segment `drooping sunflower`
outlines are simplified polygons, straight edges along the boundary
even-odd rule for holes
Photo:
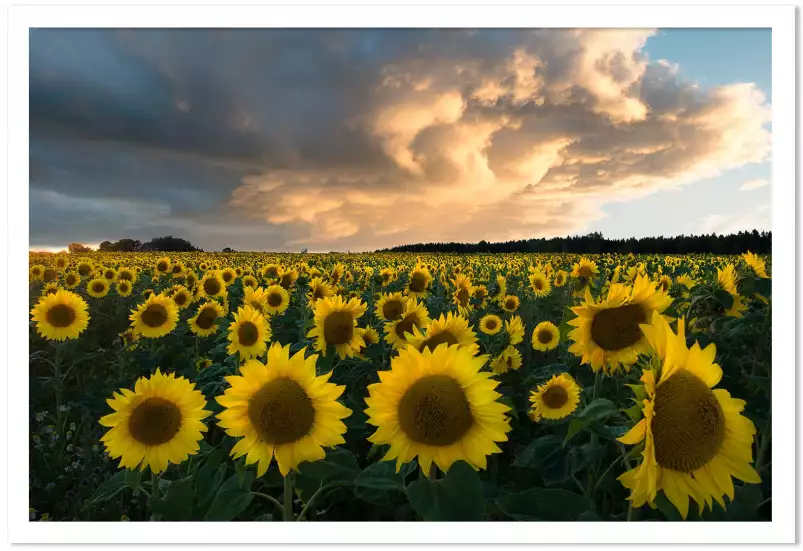
[[[488,297],[488,290],[486,285],[476,285],[473,289],[472,295],[472,299],[477,302],[476,307],[479,308],[484,308],[485,304]]]
[[[560,334],[558,328],[552,323],[548,321],[543,321],[536,326],[532,335],[532,346],[534,350],[543,351],[549,351],[555,349],[558,345],[560,341]]]
[[[280,285],[275,284],[268,287],[265,291],[265,295],[264,310],[270,314],[280,314],[286,311],[290,302],[290,297],[287,291]]]
[[[410,345],[391,360],[391,370],[380,372],[380,382],[368,386],[369,396],[365,401],[367,406],[368,423],[379,428],[367,440],[377,445],[389,444],[390,448],[383,460],[396,460],[396,471],[416,457],[424,473],[429,473],[434,462],[445,473],[455,461],[464,460],[478,470],[486,468],[488,455],[502,452],[495,442],[506,441],[510,427],[507,415],[509,407],[497,401],[501,396],[495,389],[499,382],[490,379],[492,373],[480,371],[489,356],[474,356],[469,348],[454,346],[438,346],[433,352],[426,347],[422,353]]]
[[[683,517],[687,517],[690,497],[696,501],[701,512],[715,500],[724,508],[723,496],[734,497],[733,477],[748,483],[760,483],[761,479],[752,465],[752,445],[756,430],[752,422],[741,414],[746,404],[744,400],[732,398],[726,389],[714,389],[722,377],[722,370],[715,361],[716,349],[713,343],[703,349],[696,343],[689,349],[686,344],[684,319],[678,320],[678,333],[674,334],[667,321],[654,312],[649,323],[641,327],[660,366],[656,369],[646,369],[640,379],[644,384],[643,418],[619,441],[629,446],[644,442],[643,462],[618,478],[631,493],[628,498],[635,508],[647,503],[653,504],[658,492],[662,491]]]
[[[424,304],[413,298],[409,298],[400,317],[395,321],[386,323],[384,327],[385,335],[385,340],[396,350],[407,346],[409,337],[413,335],[414,327],[420,327],[428,325],[430,322],[429,314]]]
[[[489,314],[480,319],[480,329],[484,334],[489,335],[495,335],[500,332],[503,326],[502,320],[497,315]]]
[[[648,343],[638,325],[650,320],[654,311],[660,313],[671,305],[673,299],[666,293],[656,290],[656,285],[646,276],[637,276],[632,287],[626,284],[611,284],[606,300],[595,301],[587,287],[585,293],[585,301],[578,306],[570,308],[577,316],[567,322],[575,328],[567,335],[573,342],[568,351],[582,357],[582,363],[588,363],[595,372],[601,368],[610,374],[621,366],[628,370],[632,364],[636,362],[638,355],[648,350]]]
[[[264,476],[274,456],[283,477],[304,461],[316,461],[326,457],[323,448],[345,443],[343,436],[347,426],[341,421],[353,412],[337,401],[346,388],[328,382],[331,372],[316,377],[317,353],[304,358],[305,348],[290,357],[290,347],[274,343],[268,351],[266,365],[254,359],[248,361],[240,368],[241,376],[229,376],[225,378],[231,387],[215,400],[226,409],[218,415],[218,424],[232,437],[240,438],[230,452],[236,458],[246,455],[246,464],[257,464],[257,476]]]
[[[66,273],[64,279],[64,283],[65,287],[69,289],[73,289],[77,287],[80,283],[82,278],[76,271],[71,271]]]
[[[199,285],[200,289],[198,293],[202,296],[212,298],[221,297],[226,294],[226,287],[221,275],[215,270],[205,272],[204,276]]]
[[[225,313],[223,307],[217,301],[209,300],[199,306],[198,310],[195,316],[188,321],[191,330],[196,336],[203,337],[216,333],[219,327],[215,322],[218,318],[224,317]]]
[[[408,299],[400,292],[395,293],[388,293],[382,294],[375,307],[376,316],[381,320],[390,322],[399,320],[404,310],[405,305]]]
[[[102,426],[111,428],[100,438],[112,459],[120,458],[119,468],[135,469],[138,465],[142,471],[148,466],[154,474],[164,471],[170,463],[181,464],[191,455],[195,455],[200,448],[200,441],[207,430],[203,420],[212,413],[204,409],[207,403],[202,393],[188,380],[183,377],[175,377],[174,373],[162,374],[158,367],[156,371],[150,378],[142,377],[135,384],[134,391],[122,389],[106,402],[116,411],[103,417],[99,421]]]
[[[43,337],[49,340],[63,341],[69,339],[76,339],[87,328],[90,317],[87,311],[87,304],[79,295],[63,289],[53,294],[43,296],[31,311],[32,318],[37,324],[37,332]]]
[[[730,294],[733,299],[731,307],[725,310],[724,315],[731,317],[742,317],[742,312],[747,309],[747,305],[743,303],[742,298],[738,291],[737,284],[738,278],[733,264],[727,264],[724,269],[717,268],[717,281],[719,286]]]
[[[765,261],[755,254],[749,251],[741,256],[742,258],[758,279],[759,278],[768,278],[769,276],[766,272],[766,265]]]
[[[449,346],[455,345],[472,348],[474,355],[479,352],[476,333],[470,329],[468,319],[449,311],[446,315],[442,314],[439,319],[432,320],[423,331],[417,326],[413,325],[413,335],[407,337],[408,344],[420,351],[426,349],[432,350],[445,343]]]
[[[87,287],[87,291],[89,295],[95,298],[102,298],[106,296],[109,290],[109,282],[102,278],[95,278],[88,283]]]
[[[553,375],[551,379],[531,392],[530,401],[533,405],[531,412],[535,420],[547,419],[552,420],[563,419],[575,411],[579,402],[581,389],[568,373],[562,373],[558,375]]]
[[[354,356],[359,348],[365,345],[357,330],[357,320],[365,313],[367,306],[358,298],[353,298],[347,302],[340,295],[332,298],[319,299],[315,305],[314,318],[315,324],[309,332],[307,336],[314,339],[315,350],[320,351],[324,357],[330,345],[334,346],[336,354],[342,359]]]
[[[118,335],[120,337],[122,346],[127,350],[131,350],[135,348],[136,343],[139,339],[139,335],[130,328],[123,332]]]
[[[192,302],[192,298],[190,292],[183,286],[179,284],[171,296],[171,298],[181,310],[187,308]]]
[[[125,279],[121,280],[119,278],[115,285],[117,294],[121,296],[126,297],[130,295],[132,291],[132,285],[130,281]]]
[[[308,300],[308,304],[311,309],[315,308],[315,306],[318,300],[330,297],[334,294],[331,286],[320,277],[316,277],[311,280],[309,284]]]
[[[405,294],[410,297],[416,298],[426,298],[429,293],[429,286],[433,279],[428,269],[421,265],[416,265],[409,274],[409,279]]]
[[[130,317],[131,325],[135,332],[146,338],[159,338],[171,332],[176,326],[178,319],[178,307],[170,298],[162,294],[158,295],[152,294],[145,302],[133,310]]]
[[[507,312],[514,312],[518,309],[520,302],[518,297],[514,295],[506,295],[500,302],[502,309]]]
[[[509,321],[505,321],[504,327],[509,339],[509,344],[514,345],[520,344],[523,340],[525,331],[524,325],[521,317],[517,315],[512,315]]]
[[[244,305],[234,315],[234,320],[229,326],[229,332],[228,339],[230,343],[227,349],[230,356],[239,353],[241,360],[262,356],[267,348],[267,343],[271,337],[271,329],[266,317],[249,305]]]
[[[551,292],[551,284],[548,278],[542,272],[533,272],[529,277],[530,287],[534,295],[538,298],[548,296]]]
[[[522,364],[522,355],[514,346],[510,345],[504,349],[500,355],[491,362],[491,367],[495,373],[501,374],[512,370],[516,370],[520,368]]]

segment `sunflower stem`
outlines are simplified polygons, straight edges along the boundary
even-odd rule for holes
[[[150,505],[151,513],[150,521],[160,521],[160,515],[156,512],[155,507],[156,502],[160,501],[159,480],[159,476],[151,468],[151,493],[149,505]]]
[[[281,502],[269,495],[264,493],[258,492],[251,492],[252,495],[260,497],[272,503],[278,510],[282,511],[284,517],[284,506]]]
[[[290,521],[294,520],[293,511],[294,474],[292,471],[284,477],[284,493],[283,516],[283,521]]]

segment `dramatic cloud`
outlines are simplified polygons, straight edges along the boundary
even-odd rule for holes
[[[600,206],[684,185],[748,163],[766,162],[771,148],[770,107],[760,89],[746,83],[703,89],[682,79],[676,64],[647,58],[642,50],[653,30],[218,30],[32,31],[31,44],[31,241],[42,245],[64,240],[64,227],[88,241],[125,237],[147,238],[160,233],[180,234],[207,248],[231,247],[279,250],[363,250],[416,241],[493,240],[558,235],[582,231],[602,216]]]
[[[755,179],[744,182],[740,187],[740,190],[744,191],[748,191],[757,189],[771,185],[767,179],[763,179],[759,178],[760,179]]]

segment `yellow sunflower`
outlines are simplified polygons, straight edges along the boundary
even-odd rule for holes
[[[298,272],[295,268],[290,270],[283,270],[280,275],[279,285],[286,290],[288,290],[294,285],[297,280],[299,276]]]
[[[313,339],[315,350],[320,351],[322,355],[326,356],[328,347],[333,346],[336,352],[341,359],[354,356],[360,347],[364,346],[364,342],[356,330],[357,326],[357,321],[365,312],[367,307],[359,298],[353,298],[347,302],[340,295],[335,297],[319,299],[315,304],[314,319],[315,324],[309,332],[307,336]]]
[[[409,280],[405,294],[410,297],[417,298],[425,298],[428,296],[429,292],[428,288],[433,279],[428,269],[421,265],[416,265],[409,274]]]
[[[548,278],[542,272],[535,272],[529,276],[530,287],[534,295],[538,298],[548,296],[551,292],[551,284]]]
[[[385,324],[384,329],[386,342],[392,346],[394,350],[406,347],[408,343],[409,336],[413,335],[414,327],[420,327],[428,325],[430,322],[429,314],[424,304],[413,298],[409,298],[399,319]]]
[[[111,283],[115,282],[117,278],[117,271],[113,268],[104,268],[101,273],[101,277]]]
[[[71,271],[66,273],[64,279],[64,283],[65,287],[69,289],[73,289],[77,287],[80,283],[82,278],[76,271]]]
[[[43,296],[54,294],[61,288],[57,283],[47,283],[43,288],[41,294]]]
[[[500,355],[491,362],[491,367],[494,372],[500,374],[505,373],[511,370],[516,370],[520,368],[522,364],[522,355],[514,346],[510,345],[504,349]]]
[[[476,308],[482,308],[485,306],[486,300],[488,297],[488,290],[486,285],[478,285],[473,287],[472,298],[478,303]]]
[[[156,371],[150,378],[141,377],[136,383],[134,390],[122,389],[106,402],[115,412],[102,417],[99,422],[102,426],[111,428],[100,438],[112,459],[121,458],[119,468],[135,469],[138,465],[142,471],[148,466],[154,474],[164,471],[170,463],[181,464],[191,455],[195,455],[201,447],[199,443],[207,429],[202,420],[212,413],[204,409],[207,403],[202,393],[187,379],[170,374],[162,374],[158,367]]]
[[[168,257],[164,257],[156,261],[154,266],[155,272],[159,275],[167,274],[171,268],[171,262]]]
[[[219,272],[213,270],[205,273],[204,276],[199,285],[200,289],[198,293],[202,296],[212,298],[221,297],[226,295],[226,286]]]
[[[316,277],[311,280],[309,284],[308,300],[308,304],[311,309],[314,308],[318,300],[328,298],[334,294],[331,286],[320,277]]]
[[[563,419],[575,411],[579,402],[581,389],[567,372],[554,376],[544,384],[539,386],[536,391],[531,391],[530,401],[533,405],[531,412],[535,420],[545,419],[554,420]]]
[[[458,312],[463,315],[468,315],[472,309],[471,298],[473,294],[473,287],[470,280],[466,275],[458,274],[455,279],[451,280],[452,284],[456,287],[453,293],[453,303],[457,306]]]
[[[664,274],[658,280],[658,287],[664,292],[668,293],[672,285],[672,281],[670,277]]]
[[[287,310],[290,301],[290,297],[286,289],[279,285],[270,285],[265,291],[265,295],[264,310],[270,314],[282,314]]]
[[[509,339],[509,344],[514,345],[520,344],[523,341],[525,330],[521,317],[517,315],[513,315],[509,321],[505,321],[504,327]]]
[[[229,326],[229,332],[228,339],[230,343],[227,350],[230,355],[239,354],[243,360],[260,356],[266,352],[268,342],[272,334],[270,325],[263,315],[249,305],[244,305],[234,315],[234,320]]]
[[[749,251],[741,256],[742,258],[755,275],[759,278],[769,278],[769,276],[766,272],[766,266],[765,261],[753,253]]]
[[[290,357],[290,347],[274,343],[268,351],[266,365],[254,359],[248,361],[240,368],[241,376],[229,376],[225,378],[231,387],[215,400],[226,409],[218,415],[218,424],[228,435],[239,439],[230,452],[236,458],[246,455],[246,464],[257,464],[257,476],[263,476],[275,456],[281,474],[285,476],[305,461],[315,461],[326,457],[323,448],[345,443],[343,436],[347,429],[342,420],[350,415],[351,411],[337,401],[346,388],[328,382],[332,372],[316,377],[316,363],[319,355],[314,354],[305,359],[305,348]]]
[[[650,320],[654,311],[660,313],[671,305],[672,299],[668,294],[656,290],[655,285],[647,276],[637,276],[632,287],[626,284],[611,284],[607,298],[598,302],[594,300],[589,289],[585,289],[585,301],[579,306],[570,308],[578,316],[567,322],[575,328],[568,335],[573,342],[568,351],[582,357],[582,363],[588,363],[595,372],[601,368],[610,374],[623,365],[627,371],[640,355],[648,350],[648,344],[638,325]]]
[[[32,318],[37,324],[37,332],[46,339],[61,341],[69,339],[75,339],[87,328],[90,317],[87,311],[87,303],[78,295],[66,290],[59,290],[55,293],[42,297],[31,311]]]
[[[479,353],[479,347],[476,343],[478,339],[476,333],[472,331],[466,318],[450,312],[446,315],[442,314],[439,319],[433,320],[427,325],[424,331],[420,330],[418,326],[413,325],[413,334],[407,336],[407,343],[422,352],[425,348],[432,350],[445,343],[449,346],[455,345],[471,348],[474,354]]]
[[[651,350],[660,363],[658,369],[646,369],[641,378],[644,385],[643,418],[618,441],[631,446],[644,441],[643,462],[618,478],[632,492],[628,498],[635,508],[647,503],[653,505],[658,491],[662,491],[683,517],[687,517],[690,497],[696,501],[701,512],[715,500],[724,508],[723,496],[727,495],[732,502],[734,496],[733,477],[748,483],[761,483],[759,475],[752,466],[752,446],[756,430],[752,422],[741,414],[746,404],[744,400],[732,398],[726,389],[713,389],[722,379],[722,369],[715,362],[716,349],[713,343],[702,350],[696,342],[690,349],[686,345],[684,321],[678,320],[678,334],[674,333],[667,322],[654,312],[648,325],[641,325]]]
[[[394,293],[388,293],[382,294],[375,307],[376,316],[381,320],[391,322],[400,319],[408,299],[399,292]]]
[[[474,356],[470,349],[456,346],[439,346],[432,352],[426,347],[422,353],[413,347],[407,347],[391,360],[391,370],[379,372],[380,382],[368,386],[369,396],[366,400],[367,423],[379,428],[367,439],[376,445],[390,444],[390,448],[383,460],[396,460],[396,471],[416,457],[424,473],[430,473],[433,462],[445,473],[455,461],[463,460],[479,470],[487,467],[487,455],[502,452],[495,442],[506,441],[510,427],[507,415],[509,407],[497,401],[501,396],[495,389],[499,383],[491,379],[491,373],[480,371],[489,356]]]
[[[62,255],[60,255],[56,257],[55,264],[57,270],[63,271],[67,268],[69,264],[69,260],[66,256]]]
[[[136,281],[137,277],[135,272],[131,269],[127,267],[120,267],[117,271],[117,280],[126,280],[132,283],[132,284]]]
[[[380,339],[379,335],[375,329],[371,327],[359,328],[356,329],[358,336],[362,338],[364,344],[359,349],[355,355],[361,359],[365,359],[364,354],[369,346],[380,343]]]
[[[554,287],[562,287],[566,282],[568,275],[564,270],[559,270],[555,275],[553,282]]]
[[[507,312],[514,312],[518,309],[520,302],[518,297],[514,295],[506,295],[500,302],[502,309]]]
[[[130,317],[131,325],[135,332],[146,338],[159,338],[171,332],[176,326],[178,319],[178,307],[168,296],[152,294],[145,302],[133,310]]]
[[[126,297],[130,295],[132,291],[132,283],[128,280],[122,280],[118,279],[115,285],[117,293],[121,296]]]
[[[252,288],[256,288],[258,285],[257,279],[251,274],[248,274],[242,277],[242,283],[245,289]]]
[[[717,280],[720,287],[726,291],[732,296],[733,300],[731,307],[724,312],[724,316],[735,317],[742,317],[742,313],[748,306],[742,302],[742,298],[739,293],[737,287],[738,276],[733,265],[729,264],[723,269],[717,268],[718,277]]]
[[[200,337],[208,336],[217,332],[219,326],[214,322],[225,315],[223,307],[216,301],[212,300],[208,300],[199,307],[195,316],[188,321],[191,331],[196,335]]]
[[[548,321],[545,321],[538,324],[535,328],[532,335],[532,346],[534,350],[543,351],[549,351],[555,349],[558,345],[560,341],[560,334],[558,328],[552,323]]]
[[[118,335],[120,337],[122,346],[127,350],[131,350],[135,348],[135,344],[139,339],[139,335],[130,328],[123,332]]]
[[[237,277],[236,271],[229,267],[227,267],[220,271],[220,278],[223,282],[226,287],[230,286],[236,281]]]
[[[29,268],[29,276],[30,280],[35,281],[42,281],[44,276],[45,268],[43,265],[34,265]]]
[[[102,278],[95,278],[90,281],[87,285],[87,291],[89,295],[95,298],[101,298],[106,296],[109,290],[109,282]]]
[[[579,262],[574,264],[571,276],[575,278],[581,278],[587,280],[591,279],[595,275],[599,273],[599,270],[596,262],[583,258]]]
[[[170,297],[176,304],[180,310],[187,308],[192,302],[192,297],[189,291],[182,285],[178,285],[173,292]]]
[[[489,314],[480,319],[480,329],[484,334],[489,335],[495,335],[500,332],[503,326],[502,320],[497,315]]]
[[[87,260],[80,260],[76,266],[76,270],[82,278],[90,275],[94,268],[93,264]]]

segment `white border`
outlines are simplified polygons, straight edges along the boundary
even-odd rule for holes
[[[568,543],[672,543],[790,543],[795,541],[795,421],[794,301],[785,299],[794,287],[795,231],[795,12],[792,6],[535,6],[331,6],[15,6],[9,11],[9,150],[9,226],[17,239],[9,241],[8,300],[8,413],[28,410],[27,347],[18,344],[27,342],[27,297],[18,291],[27,287],[27,241],[23,236],[28,224],[28,27],[497,27],[771,27],[773,59],[773,285],[779,295],[773,310],[773,364],[780,370],[773,382],[773,433],[773,521],[769,523],[534,523],[461,523],[457,525],[438,523],[371,523],[281,524],[239,523],[222,526],[209,523],[151,523],[146,527],[137,523],[28,523],[28,443],[27,425],[21,414],[8,424],[9,540],[15,543],[53,542],[72,543],[324,543]]]

